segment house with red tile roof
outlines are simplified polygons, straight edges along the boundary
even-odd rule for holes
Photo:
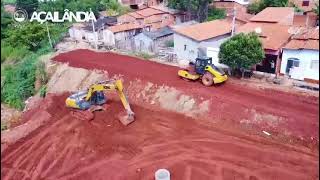
[[[312,82],[319,83],[319,27],[315,28],[300,28],[296,30],[296,34],[292,36],[291,40],[282,49],[283,53],[282,54],[280,73],[294,79],[307,81]]]
[[[142,32],[143,26],[139,24],[135,23],[129,23],[125,24],[120,24],[112,26],[110,26],[107,30],[110,37],[113,39],[116,46],[118,42],[123,42],[133,38],[133,37],[141,32]]]
[[[231,23],[225,20],[215,20],[211,21],[182,27],[174,28],[174,51],[177,56],[178,60],[183,60],[194,61],[197,57],[202,55],[205,56],[211,55],[208,57],[213,57],[213,62],[218,65],[218,54],[220,45],[225,41],[231,36]],[[203,53],[204,48],[204,55]]]
[[[259,71],[270,73],[274,73],[279,72],[280,62],[279,58],[281,53],[281,48],[287,44],[291,36],[289,32],[290,27],[289,26],[273,23],[261,23],[251,22],[242,26],[235,31],[238,33],[246,33],[255,32],[258,34],[264,48],[266,57],[262,62],[261,64],[257,64],[255,68],[258,72]]]
[[[128,13],[119,17],[118,18],[118,22],[121,23],[137,23],[143,26],[145,30],[150,31],[154,31],[161,28],[171,25],[175,23],[175,15],[172,13],[165,11],[159,9],[154,7],[149,7],[147,8]]]
[[[236,33],[245,33],[256,32],[259,36],[262,43],[265,51],[266,57],[261,63],[256,65],[255,70],[270,73],[279,73],[281,49],[287,44],[290,39],[292,35],[289,31],[290,27],[294,24],[294,8],[288,7],[268,7],[256,15],[250,18],[250,22],[236,29]]]
[[[268,7],[266,8],[254,16],[250,19],[251,22],[270,23],[285,25],[293,25],[294,13],[294,8],[290,7]]]

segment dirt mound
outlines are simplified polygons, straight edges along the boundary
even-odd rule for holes
[[[158,168],[166,168],[172,173],[172,179],[210,179],[214,178],[227,179],[318,179],[318,154],[304,148],[284,145],[260,137],[241,134],[235,129],[218,129],[211,126],[206,126],[195,120],[175,113],[162,110],[155,111],[134,105],[133,109],[136,114],[136,122],[126,127],[122,126],[115,116],[124,109],[119,101],[109,101],[110,108],[103,112],[97,112],[96,118],[91,122],[80,121],[72,118],[66,108],[59,104],[64,102],[65,96],[55,96],[53,103],[48,102],[43,104],[51,115],[50,121],[19,141],[9,147],[2,153],[1,158],[2,169],[1,176],[4,180],[21,179],[71,179],[124,180],[153,179],[154,173]],[[25,114],[26,119],[33,118],[31,114]]]
[[[47,87],[48,85],[48,92],[51,93],[55,93],[72,92],[87,88],[92,84],[98,81],[99,81],[103,80],[107,78],[107,74],[101,71],[91,71],[81,68],[77,68],[71,67],[66,64],[58,64],[57,66],[56,64],[56,69],[49,81]]]
[[[126,87],[132,88],[135,84],[140,84],[142,88],[133,88],[128,93],[132,93],[129,98],[133,100],[151,107],[156,104],[154,97],[147,95],[154,93],[159,97],[165,97],[162,99],[158,99],[158,105],[167,109],[196,116],[200,118],[205,117],[213,121],[230,121],[234,124],[258,130],[260,132],[264,130],[271,132],[273,136],[284,135],[288,135],[308,141],[319,141],[319,137],[318,133],[319,127],[319,111],[318,107],[319,103],[317,97],[302,96],[285,92],[266,89],[256,89],[228,82],[219,86],[213,87],[205,87],[198,82],[186,82],[181,80],[177,75],[178,68],[176,67],[156,63],[122,55],[107,52],[105,53],[99,53],[87,50],[77,50],[55,56],[54,61],[69,63],[70,66],[88,69],[97,69],[107,71],[110,76],[119,75],[123,75]],[[148,83],[158,87],[157,91],[152,87],[147,91]],[[142,93],[147,94],[145,98],[136,97]]]

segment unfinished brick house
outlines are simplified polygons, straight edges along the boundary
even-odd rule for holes
[[[136,23],[143,26],[145,31],[154,31],[161,28],[174,24],[176,19],[175,15],[171,13],[167,12],[151,7],[133,12],[128,13],[119,17],[118,18],[118,22],[123,24],[128,23]]]

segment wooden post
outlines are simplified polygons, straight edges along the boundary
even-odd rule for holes
[[[280,53],[279,53],[276,60],[275,71],[275,75],[277,79],[278,77],[280,72],[281,60],[279,57],[280,55]]]

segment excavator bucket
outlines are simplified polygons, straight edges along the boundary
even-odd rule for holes
[[[134,113],[120,113],[118,116],[118,118],[122,124],[126,126],[135,121]]]

